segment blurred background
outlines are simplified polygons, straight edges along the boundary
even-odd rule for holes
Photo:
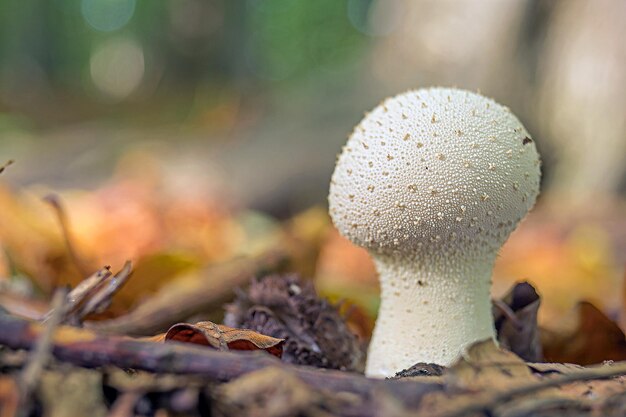
[[[282,227],[280,222],[306,210],[303,229],[324,230],[314,268],[310,271],[322,292],[340,297],[353,293],[372,315],[376,310],[376,277],[366,255],[335,235],[324,214],[327,190],[336,155],[354,125],[383,98],[410,89],[439,85],[476,90],[510,107],[532,134],[543,157],[543,192],[536,209],[503,250],[496,269],[494,292],[501,294],[515,280],[530,279],[544,296],[543,321],[559,317],[581,299],[593,300],[615,319],[621,310],[626,246],[626,2],[615,0],[408,1],[390,0],[192,0],[158,1],[114,0],[34,0],[0,3],[0,161],[15,159],[0,179],[0,241],[5,248],[1,270],[7,282],[26,275],[36,282],[35,291],[46,291],[78,272],[64,265],[65,245],[53,211],[40,198],[53,190],[62,196],[77,249],[94,263],[121,264],[125,258],[139,259],[159,253],[178,253],[176,261],[189,266],[223,260],[265,244]]]

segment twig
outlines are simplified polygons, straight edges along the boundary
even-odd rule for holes
[[[36,386],[40,375],[49,359],[53,345],[53,335],[55,331],[60,324],[63,317],[64,305],[67,291],[64,289],[58,289],[55,293],[52,301],[53,313],[49,318],[45,326],[41,331],[37,340],[33,341],[33,348],[31,356],[20,377],[20,388],[21,404],[27,409],[27,400]]]
[[[79,255],[74,244],[73,237],[71,236],[68,217],[66,211],[62,205],[60,197],[55,194],[49,194],[42,199],[49,204],[54,210],[59,222],[68,253],[81,275],[85,276],[89,275],[89,271],[90,269]]]
[[[67,294],[62,313],[62,322],[66,322],[69,316],[70,316],[74,313],[87,297],[91,296],[101,283],[108,278],[111,274],[109,267],[107,265],[95,273],[81,281],[76,287]],[[43,322],[45,322],[57,311],[53,306],[44,317]]]
[[[91,294],[93,290],[99,286],[103,282],[111,275],[110,266],[105,266],[79,283],[67,296],[68,302],[68,307],[72,310],[78,306],[86,298]]]
[[[93,313],[100,313],[110,305],[113,296],[121,289],[131,276],[132,272],[132,263],[127,260],[123,267],[119,272],[112,276],[109,274],[99,287],[99,289],[85,302],[84,306],[79,309],[78,318],[82,320],[87,315]]]
[[[117,274],[113,275],[110,270],[109,265],[104,267],[81,282],[66,296],[66,302],[62,305],[61,320],[62,323],[68,323],[74,325],[80,325],[84,317],[92,313],[100,313],[110,305],[112,298],[123,286],[132,274],[132,265],[130,261],[127,261],[124,266]],[[43,322],[46,322],[58,309],[53,307],[44,317]]]
[[[8,167],[14,163],[14,160],[9,160],[2,165],[0,165],[0,174],[2,174],[5,170]]]

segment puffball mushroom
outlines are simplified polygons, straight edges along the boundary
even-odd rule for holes
[[[432,88],[406,92],[384,101],[363,119],[350,136],[338,160],[331,182],[329,196],[329,211],[334,224],[341,234],[369,251],[378,270],[381,288],[381,304],[369,349],[366,370],[368,376],[386,377],[420,362],[450,365],[467,346],[476,341],[495,337],[490,298],[491,275],[497,252],[520,221],[534,204],[539,191],[540,161],[535,145],[528,132],[508,108],[478,94],[456,89]]]

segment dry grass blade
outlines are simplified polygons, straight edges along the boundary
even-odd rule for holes
[[[69,255],[79,272],[84,276],[88,275],[90,269],[78,253],[74,244],[70,231],[68,216],[59,196],[55,194],[49,194],[42,199],[53,208],[59,222],[63,236]]]

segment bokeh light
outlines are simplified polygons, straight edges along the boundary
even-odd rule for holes
[[[136,4],[136,0],[82,0],[81,5],[81,11],[84,18],[91,27],[99,31],[107,32],[114,31],[123,27],[130,21],[134,13]]]
[[[383,2],[376,2],[360,0],[349,0],[347,6],[347,14],[350,21],[353,26],[362,33],[371,36],[377,37],[389,35],[398,28],[405,12],[404,2],[400,0],[390,0]]]
[[[140,84],[143,78],[145,69],[143,49],[139,43],[130,37],[116,37],[106,41],[94,50],[90,60],[90,72],[94,84],[102,93],[114,99],[122,99],[130,95]]]

